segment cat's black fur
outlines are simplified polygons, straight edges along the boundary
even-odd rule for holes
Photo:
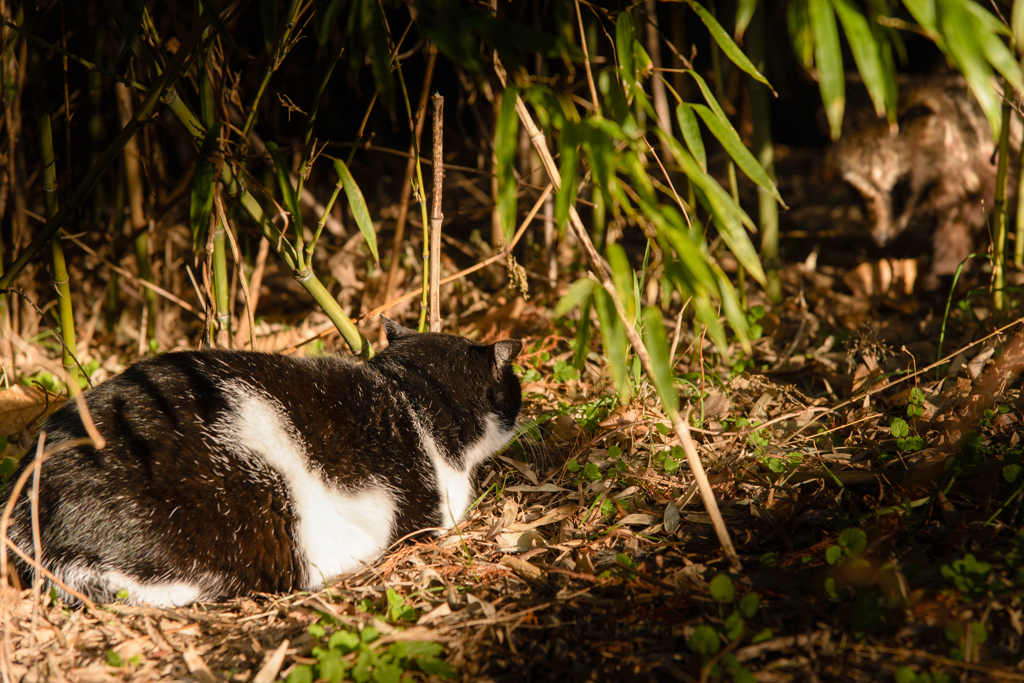
[[[110,601],[124,588],[132,601],[183,604],[259,591],[274,592],[315,587],[338,572],[354,570],[372,561],[394,541],[421,528],[450,526],[465,510],[474,468],[513,437],[522,391],[509,362],[522,350],[519,341],[506,341],[486,346],[456,336],[416,333],[386,320],[389,348],[361,365],[333,356],[305,359],[249,352],[216,351],[172,353],[140,362],[86,394],[87,406],[107,445],[100,451],[88,445],[57,453],[41,465],[39,515],[43,565],[68,584],[97,601]],[[46,422],[46,446],[87,435],[74,403],[68,403]],[[30,478],[14,509],[8,536],[31,555]],[[34,460],[30,449],[11,481]],[[31,568],[16,560],[22,578],[31,578]],[[342,547],[351,540],[352,558]]]

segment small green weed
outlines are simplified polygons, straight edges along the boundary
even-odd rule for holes
[[[954,679],[947,674],[941,673],[916,672],[908,666],[903,666],[896,671],[894,677],[896,683],[953,683]]]
[[[989,591],[993,568],[991,564],[977,560],[972,554],[968,553],[962,558],[940,568],[940,575],[958,591],[972,599],[979,599],[985,596]]]
[[[760,460],[768,469],[777,474],[785,474],[796,468],[803,463],[803,455],[797,452],[791,452],[783,456],[763,456]]]
[[[926,446],[926,442],[922,437],[915,435],[910,435],[910,431],[908,423],[902,418],[893,418],[890,424],[890,433],[897,440],[897,445],[901,450],[911,452],[921,450]]]
[[[864,531],[857,528],[849,528],[841,532],[836,545],[829,546],[826,550],[825,558],[829,565],[834,565],[846,558],[855,558],[859,556],[867,546],[867,537]]]
[[[951,620],[946,624],[945,633],[948,640],[953,644],[949,649],[949,657],[954,660],[961,661],[976,661],[981,647],[988,639],[988,629],[982,622],[974,621],[965,624],[958,620]]]
[[[910,390],[909,397],[909,402],[907,408],[907,416],[911,418],[920,417],[923,415],[923,407],[925,399],[924,393],[919,387],[915,387]]]
[[[737,602],[735,598],[735,586],[731,578],[725,574],[717,574],[709,584],[710,596],[719,603],[721,612],[727,604],[733,603],[736,607],[725,619],[720,628],[705,624],[698,625],[689,639],[690,650],[708,660],[714,658],[722,648],[723,640],[731,644],[743,639],[747,632],[748,620],[753,619],[759,611],[760,598],[756,592],[749,592]],[[731,651],[719,658],[702,677],[724,674],[729,675],[735,683],[751,683],[755,680],[751,673],[741,665]],[[766,628],[755,633],[749,641],[754,644],[770,639],[773,635],[771,630]]]
[[[374,648],[372,644],[380,638],[380,633],[370,625],[358,630],[351,627],[340,627],[329,635],[325,648],[321,643],[327,635],[327,629],[320,624],[313,624],[307,630],[318,644],[312,648],[312,655],[318,660],[315,665],[300,665],[293,668],[287,678],[288,683],[311,683],[315,680],[323,680],[335,683],[350,678],[358,683],[398,683],[406,671],[414,667],[425,674],[450,678],[456,675],[455,670],[440,657],[444,649],[443,644],[425,641],[398,642],[390,644],[385,648]],[[393,600],[389,590],[389,613],[399,602]]]

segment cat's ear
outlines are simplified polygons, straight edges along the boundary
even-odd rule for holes
[[[405,327],[381,314],[382,323],[389,344],[393,343],[399,338],[411,335],[417,334],[416,331]]]
[[[522,343],[517,340],[506,340],[496,342],[487,348],[492,356],[492,367],[495,381],[500,381],[502,377],[504,370],[511,362],[522,350]]]

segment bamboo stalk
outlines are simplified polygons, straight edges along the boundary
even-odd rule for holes
[[[443,117],[444,97],[436,93],[432,96],[433,114],[433,184],[431,198],[429,278],[429,316],[430,332],[442,332],[442,325],[439,302],[440,294],[440,253],[441,233],[443,220],[442,205],[443,177]]]
[[[130,220],[137,263],[137,272],[140,280],[154,282],[149,260],[149,245],[148,222],[145,215],[144,202],[143,176],[140,161],[140,154],[137,138],[133,136],[124,146],[123,151]],[[121,83],[115,83],[114,87],[122,126],[131,121],[133,114],[132,92]],[[156,327],[156,298],[151,289],[140,289],[139,293],[147,310],[146,336],[153,339]]]
[[[998,159],[994,202],[993,221],[994,225],[992,279],[992,302],[993,310],[1003,314],[1006,307],[1006,256],[1005,251],[1007,235],[1006,174],[1008,165],[1010,124],[1012,113],[1012,104],[1013,88],[1004,78],[1003,85],[1003,100],[1001,110],[1001,127],[998,145]]]
[[[81,207],[83,201],[110,164],[119,156],[127,143],[149,120],[163,95],[182,74],[181,69],[191,50],[201,38],[207,22],[200,18],[183,41],[164,71],[158,78],[141,106],[137,109],[135,114],[100,156],[96,163],[90,168],[64,206],[57,211],[36,234],[35,238],[0,279],[0,289],[7,288],[71,215]]]
[[[65,381],[69,396],[76,396],[81,390],[79,383],[80,375],[77,365],[77,355],[73,305],[71,299],[69,278],[61,241],[62,233],[58,230],[49,240],[53,270],[53,279],[58,298],[58,313],[60,332],[62,339],[62,361]],[[30,51],[29,77],[38,131],[42,167],[41,180],[47,217],[52,218],[59,210],[57,192],[57,173],[53,145],[51,122],[46,105],[46,86],[41,57],[36,48]],[[26,24],[34,28],[36,24],[36,9],[34,3],[25,3]]]
[[[1019,270],[1024,268],[1024,144],[1018,151],[1019,157],[1018,161],[1017,178],[1018,183],[1017,192],[1017,204],[1015,234],[1015,250],[1014,261],[1015,267]]]
[[[570,205],[569,210],[570,223],[591,265],[612,301],[628,338],[636,353],[646,374],[650,377],[655,377],[653,364],[633,321],[629,318],[608,271],[603,261],[597,252],[574,206]],[[712,489],[690,434],[689,426],[677,414],[673,418],[673,424],[681,443],[700,493],[724,552],[733,570],[738,572],[742,567],[719,509]],[[538,129],[521,97],[517,95],[516,107],[521,123],[527,130],[553,186],[558,190],[561,180],[560,173],[546,144],[544,133]],[[495,70],[504,88],[506,83],[506,73],[496,52],[493,57]]]

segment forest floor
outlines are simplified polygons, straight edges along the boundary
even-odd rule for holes
[[[743,566],[737,573],[728,566],[653,388],[641,381],[630,404],[620,405],[597,352],[580,371],[572,366],[574,320],[552,320],[550,312],[571,279],[547,288],[535,274],[546,266],[525,261],[536,291],[529,301],[490,284],[503,278],[500,269],[447,291],[464,312],[447,320],[446,329],[483,339],[521,338],[525,349],[516,361],[524,393],[523,435],[481,471],[480,500],[451,534],[406,539],[369,569],[313,594],[267,595],[177,609],[111,605],[72,609],[46,595],[6,588],[2,595],[4,680],[89,682],[162,679],[251,682],[337,680],[654,681],[1024,681],[1024,520],[1019,371],[1024,363],[1019,300],[1010,316],[998,319],[990,312],[986,275],[978,267],[960,282],[947,315],[945,294],[912,293],[913,270],[906,261],[865,257],[847,248],[843,238],[795,229],[809,217],[844,228],[833,197],[821,196],[817,205],[797,202],[782,226],[788,251],[783,303],[772,305],[750,286],[750,319],[759,333],[749,356],[735,343],[726,362],[684,322],[678,331],[678,366],[691,426]],[[95,343],[96,378],[118,371],[143,344],[135,337],[96,334]],[[319,313],[283,325],[259,324],[257,332],[277,330],[281,349],[323,327]],[[0,414],[6,420],[32,412],[37,389],[15,387],[0,395]],[[21,369],[38,380],[57,356],[36,342],[38,362]],[[26,445],[26,416],[14,429],[5,421],[12,445]],[[283,293],[291,288],[269,263],[265,281]],[[348,261],[331,258],[332,271],[343,284]]]

